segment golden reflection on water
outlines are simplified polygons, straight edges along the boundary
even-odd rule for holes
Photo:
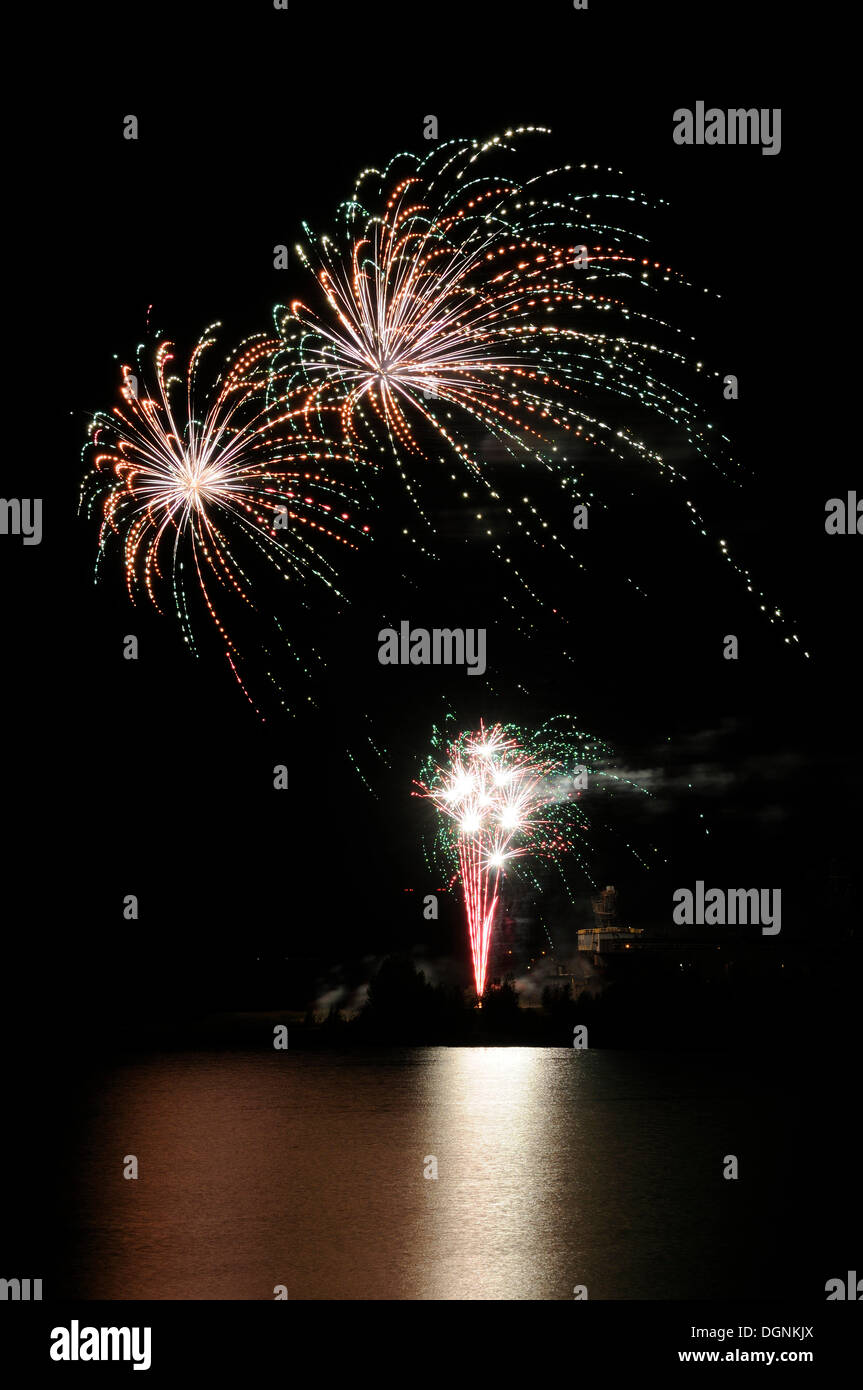
[[[574,1285],[587,1284],[590,1298],[708,1297],[723,1294],[727,1279],[712,1248],[728,1244],[736,1222],[748,1244],[759,1197],[713,1179],[717,1153],[727,1151],[729,1132],[744,1142],[734,1089],[704,1062],[616,1053],[534,1048],[432,1048],[365,1054],[242,1053],[172,1055],[117,1067],[93,1095],[80,1162],[77,1232],[62,1295],[106,1299],[273,1299],[276,1285],[286,1285],[291,1299],[572,1299]],[[138,1157],[138,1181],[122,1178],[125,1156]],[[437,1161],[437,1180],[423,1174]]]
[[[562,1215],[548,1206],[549,1125],[548,1062],[541,1049],[522,1048],[448,1049],[442,1060],[442,1084],[434,1083],[434,1099],[429,1119],[429,1151],[438,1157],[438,1183],[427,1181],[423,1297],[439,1299],[458,1298],[513,1299],[547,1297],[549,1255],[553,1255],[554,1225]],[[579,1059],[563,1054],[570,1067]]]

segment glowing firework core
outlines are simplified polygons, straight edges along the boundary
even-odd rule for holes
[[[546,765],[532,759],[515,738],[507,737],[499,724],[487,730],[481,724],[480,731],[462,737],[449,751],[449,766],[437,768],[430,787],[421,790],[455,826],[460,877],[463,886],[477,995],[481,998],[486,988],[489,951],[500,894],[501,872],[509,861],[526,852],[527,844],[512,845],[516,832],[527,838],[536,821],[537,812],[556,794],[548,789]]]

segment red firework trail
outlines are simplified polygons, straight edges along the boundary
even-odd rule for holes
[[[482,998],[485,990],[488,958],[496,910],[499,902],[499,869],[495,872],[493,888],[490,884],[490,874],[483,864],[483,853],[479,841],[474,837],[460,836],[458,846],[461,877],[464,888],[470,941],[477,997]]]

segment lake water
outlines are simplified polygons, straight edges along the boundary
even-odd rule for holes
[[[768,1068],[759,1076],[742,1059],[537,1048],[408,1048],[377,1053],[184,1053],[122,1063],[94,1087],[83,1121],[75,1226],[62,1292],[70,1296],[113,1299],[273,1299],[275,1285],[286,1285],[290,1299],[572,1299],[575,1285],[585,1285],[590,1299],[764,1297],[782,1221],[773,1180],[783,1140],[782,1107]],[[722,1178],[727,1154],[738,1155],[740,1180]],[[124,1156],[138,1158],[138,1180],[123,1179]],[[437,1159],[437,1180],[423,1177],[429,1155]]]

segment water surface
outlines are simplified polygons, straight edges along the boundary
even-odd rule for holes
[[[377,1053],[186,1053],[128,1062],[113,1069],[90,1099],[77,1203],[77,1228],[64,1293],[91,1299],[273,1299],[275,1285],[286,1285],[290,1299],[572,1299],[574,1286],[585,1285],[590,1299],[765,1297],[763,1260],[778,1222],[770,1171],[781,1139],[780,1096],[741,1059],[540,1048],[406,1048]],[[730,1153],[740,1158],[741,1181],[723,1179],[723,1159]],[[138,1180],[122,1178],[125,1155],[139,1159]],[[438,1179],[424,1178],[434,1156]]]

